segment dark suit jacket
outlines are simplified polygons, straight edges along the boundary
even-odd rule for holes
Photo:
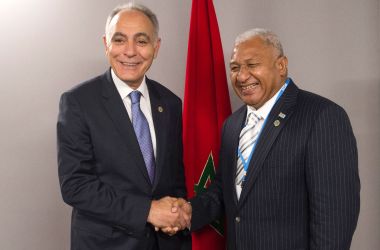
[[[291,82],[270,113],[263,129],[250,164],[245,185],[238,201],[235,189],[235,178],[239,135],[246,117],[246,105],[231,115],[226,121],[223,129],[218,172],[216,178],[207,192],[197,197],[191,201],[193,207],[192,230],[196,230],[225,212],[227,224],[227,235],[228,249],[250,250],[325,249],[337,250],[349,249],[358,218],[360,184],[358,174],[358,164],[356,142],[348,117],[343,109],[327,99],[299,89]]]
[[[186,197],[182,156],[182,107],[181,100],[166,88],[154,81],[147,79],[146,81],[149,93],[157,143],[155,182],[151,185],[140,148],[130,120],[121,98],[112,80],[110,69],[105,74],[88,81],[63,94],[61,98],[59,117],[57,127],[59,177],[62,195],[65,202],[73,207],[71,234],[71,248],[83,250],[108,249],[116,250],[173,249],[180,249],[183,239],[181,234],[171,237],[156,232],[146,222],[150,207],[151,200],[165,196]]]

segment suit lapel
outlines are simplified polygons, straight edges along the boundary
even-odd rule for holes
[[[235,204],[239,203],[238,202],[235,185],[236,174],[237,168],[237,149],[239,145],[239,139],[240,133],[245,122],[247,110],[247,106],[245,105],[239,109],[236,113],[236,118],[232,120],[231,128],[229,127],[226,128],[230,136],[231,141],[229,141],[227,147],[231,147],[226,150],[226,152],[233,152],[233,155],[231,156],[232,160],[232,166],[234,167],[229,167],[227,171],[231,171],[226,175],[230,177],[228,186],[232,188],[231,190],[233,190],[233,195]]]
[[[161,97],[159,92],[150,79],[146,78],[146,81],[149,93],[151,105],[151,109],[153,120],[156,137],[156,162],[155,179],[153,189],[157,186],[158,181],[162,172],[163,166],[163,162],[165,158],[165,149],[167,134],[168,132],[166,128],[169,121],[169,108]]]
[[[282,97],[276,102],[267,118],[265,125],[262,129],[259,140],[255,148],[255,151],[249,164],[246,182],[241,194],[239,201],[239,205],[243,204],[243,203],[246,198],[249,191],[252,187],[257,179],[261,170],[262,170],[263,164],[271,148],[277,137],[280,133],[282,129],[290,118],[292,114],[297,100],[298,89],[292,81],[286,89]]]
[[[138,143],[137,138],[134,132],[133,126],[126,110],[123,102],[120,96],[112,79],[110,69],[105,74],[103,79],[102,86],[103,103],[106,109],[114,124],[124,141],[127,147],[126,154],[129,154],[131,159],[133,159],[143,175],[146,179],[149,184],[150,182],[149,177],[141,151]]]

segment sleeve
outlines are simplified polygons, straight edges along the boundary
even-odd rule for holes
[[[174,191],[175,195],[173,196],[178,197],[186,198],[187,194],[185,182],[184,166],[183,159],[183,155],[182,124],[182,104],[180,100],[179,99],[179,103],[177,106],[178,114],[177,127],[177,131],[176,138],[177,144],[175,148],[177,149],[177,153],[175,154],[177,165],[177,172]]]
[[[306,183],[308,188],[310,216],[309,224],[310,228],[310,249],[332,249],[336,250],[341,249],[349,249],[358,218],[360,203],[359,192],[360,194],[360,182],[358,172],[358,159],[356,141],[350,123],[348,116],[342,108],[336,105],[331,105],[321,112],[310,135],[307,146],[306,169]]]
[[[121,226],[131,231],[140,231],[144,229],[149,211],[151,202],[150,197],[137,192],[133,193],[120,190],[103,182],[96,171],[96,157],[93,152],[93,147],[91,139],[91,132],[85,120],[83,112],[79,103],[71,91],[62,95],[60,102],[59,113],[57,125],[58,170],[61,191],[63,199],[65,202],[78,210],[97,219],[113,226]]]

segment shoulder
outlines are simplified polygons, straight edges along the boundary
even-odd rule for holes
[[[311,92],[303,90],[300,90],[298,95],[297,102],[297,111],[301,118],[306,121],[311,121],[313,124],[318,123],[336,123],[334,124],[345,123],[350,124],[349,118],[344,108],[339,105],[333,101],[327,98]]]
[[[226,118],[223,124],[223,131],[229,131],[233,130],[236,126],[242,126],[242,123],[246,115],[247,110],[247,106],[246,105],[242,105],[238,110],[234,111],[231,115]]]
[[[233,123],[240,119],[242,117],[240,116],[245,116],[245,115],[247,111],[247,107],[246,105],[242,105],[240,108],[235,111],[228,117],[227,116],[226,123],[231,123],[231,122]]]
[[[86,96],[92,96],[100,92],[101,87],[102,83],[103,82],[107,81],[106,74],[102,74],[85,81],[77,84],[72,87],[72,88],[68,90],[63,93],[63,97],[65,95],[74,96],[78,98],[82,98]]]
[[[330,110],[343,111],[344,113],[344,109],[339,105],[333,101],[327,98],[317,94],[307,91],[299,89],[298,100],[298,107],[305,110],[309,110],[313,111],[317,113],[322,112],[325,110]]]
[[[180,98],[170,90],[166,87],[160,83],[154,80],[150,79],[147,78],[146,82],[149,90],[151,92],[156,92],[160,97],[161,98],[167,101],[172,102],[179,104],[182,104],[182,102]]]

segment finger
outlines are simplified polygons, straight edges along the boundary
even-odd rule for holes
[[[182,230],[187,227],[187,223],[188,224],[184,216],[185,215],[182,210],[181,211],[175,223],[175,225],[181,229]]]
[[[171,232],[173,235],[177,233],[179,230],[179,228],[177,227],[173,227],[171,231]]]
[[[188,213],[184,212],[182,214],[183,220],[185,221],[186,227],[190,222],[191,218]]]
[[[179,207],[177,203],[175,201],[172,205],[171,210],[172,213],[176,213],[179,212]]]
[[[176,227],[168,227],[160,229],[165,233],[171,236],[172,236],[177,233],[179,229]]]
[[[172,203],[178,200],[177,198],[168,196],[166,197],[165,197],[167,202]]]
[[[178,198],[178,203],[180,207],[181,205],[181,207],[188,202],[182,198]]]
[[[176,201],[175,201],[172,203],[171,212],[174,213],[178,212],[179,210],[180,205],[177,199]]]
[[[188,203],[187,203],[183,205],[181,210],[182,212],[183,219],[186,221],[186,227],[190,227],[191,221],[192,212],[192,208],[190,204]]]

